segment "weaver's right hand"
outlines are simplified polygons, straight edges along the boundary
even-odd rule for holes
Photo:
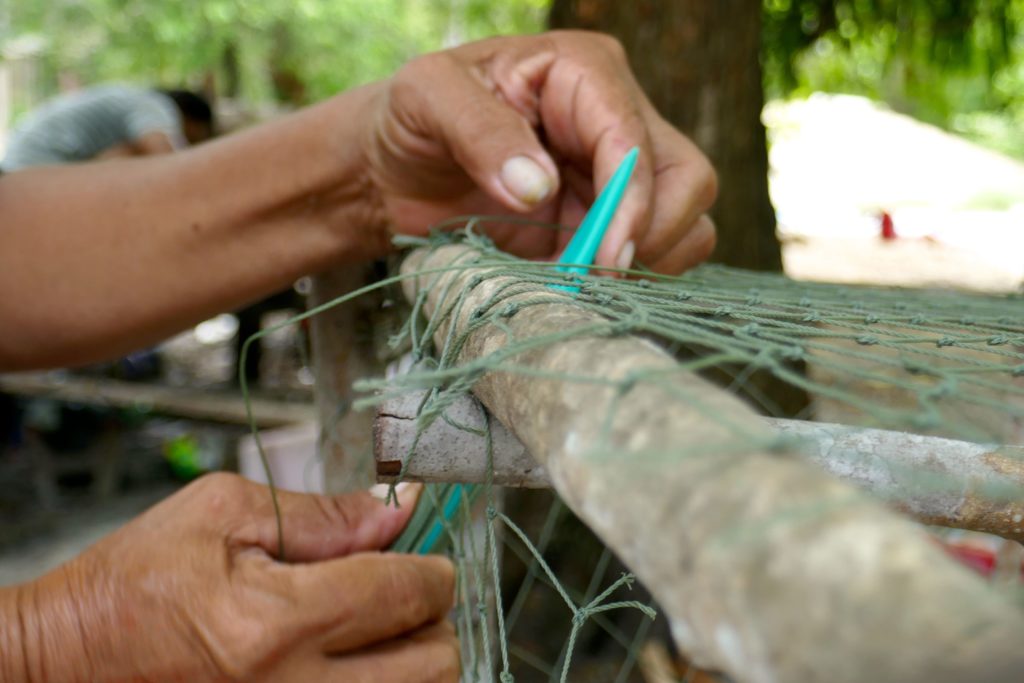
[[[423,232],[430,225],[457,215],[519,212],[541,221],[577,225],[596,194],[632,146],[641,152],[629,186],[597,256],[599,266],[629,267],[635,257],[657,272],[675,274],[707,258],[715,244],[715,228],[707,214],[715,198],[718,186],[713,168],[696,146],[659,115],[635,80],[622,47],[607,35],[559,30],[539,35],[492,38],[421,57],[401,68],[392,79],[376,85],[369,112],[362,117],[365,160],[380,222],[396,233]],[[506,225],[491,233],[502,248],[528,258],[551,258],[561,252],[570,234]]]
[[[288,563],[276,560],[277,533],[268,489],[232,475],[220,474],[205,477],[160,504],[64,566],[37,581],[0,592],[0,679],[7,681],[89,682],[146,681],[317,683],[457,682],[460,659],[452,627],[445,620],[454,596],[454,569],[445,558],[380,553],[406,524],[419,490],[410,488],[398,495],[402,508],[388,507],[365,492],[338,498],[281,493]]]

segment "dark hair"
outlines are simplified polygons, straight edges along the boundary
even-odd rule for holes
[[[158,91],[173,101],[184,118],[208,124],[212,130],[214,126],[214,118],[212,109],[207,99],[202,95],[193,91],[174,89],[159,89]]]

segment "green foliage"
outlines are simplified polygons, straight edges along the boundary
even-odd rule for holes
[[[770,96],[801,94],[815,90],[850,92],[880,99],[921,119],[949,127],[955,117],[966,112],[1010,110],[1024,102],[1024,12],[1023,0],[765,0],[764,58],[766,85]]]
[[[422,52],[500,32],[536,31],[542,24],[547,0],[506,0],[496,4],[481,0],[196,0],[187,3],[156,0],[12,0],[11,34],[40,33],[49,40],[48,56],[54,70],[74,74],[87,82],[116,79],[195,85],[207,74],[214,73],[221,88],[237,83],[238,93],[249,100],[287,99],[294,103],[319,99],[353,85],[386,76],[406,60]]]

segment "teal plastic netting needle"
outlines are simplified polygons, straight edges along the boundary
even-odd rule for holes
[[[589,272],[589,268],[593,263],[608,228],[622,199],[636,164],[639,152],[638,148],[634,146],[625,156],[587,213],[573,237],[564,250],[557,267],[560,272],[585,275]],[[579,288],[573,287],[556,286],[567,291],[577,292]]]
[[[473,505],[484,488],[478,485],[445,484],[433,486],[433,490],[424,490],[417,505],[412,517],[403,532],[390,548],[393,552],[426,554],[443,551],[448,547],[450,524],[463,504]]]
[[[447,492],[447,497],[444,501],[441,515],[445,521],[450,521],[454,516],[460,505],[464,487],[460,484],[454,484],[449,492]],[[439,520],[435,520],[429,531],[418,547],[417,552],[421,554],[428,554],[434,550],[444,530],[444,524]]]
[[[590,208],[573,237],[564,250],[557,267],[560,272],[584,275],[589,272],[605,234],[621,202],[637,161],[639,149],[635,146],[625,156]],[[407,527],[391,549],[400,552],[415,552],[425,554],[441,550],[444,544],[443,532],[458,511],[464,495],[471,502],[477,497],[479,487],[448,484],[441,488],[439,497],[433,502],[421,501]],[[551,287],[576,294],[580,289],[574,286],[550,285]]]

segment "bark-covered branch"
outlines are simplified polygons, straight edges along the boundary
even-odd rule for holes
[[[920,528],[885,509],[880,503],[787,452],[770,449],[771,429],[741,401],[681,368],[654,344],[628,336],[577,338],[520,352],[511,361],[536,372],[491,371],[480,377],[473,392],[497,419],[509,427],[547,471],[558,494],[648,586],[669,617],[675,641],[700,665],[722,669],[741,682],[962,681],[1018,681],[1024,668],[1024,649],[1018,645],[1024,625],[1023,610],[951,560]],[[519,341],[598,322],[600,318],[568,302],[537,305],[535,300],[498,325],[481,324],[465,339],[458,360],[466,364],[503,348],[510,332]],[[416,277],[407,282],[407,296],[427,287],[426,315],[441,311],[480,274],[456,317],[439,325],[435,339],[442,342],[453,323],[458,333],[478,321],[473,314],[508,280],[480,268]],[[464,261],[474,253],[463,245],[413,253],[402,266],[406,274]],[[569,372],[623,381],[620,387],[544,378]],[[625,381],[653,371],[673,378],[671,388],[643,381]]]
[[[924,523],[996,534],[1009,539],[1024,541],[1024,448],[980,444],[900,432],[794,420],[766,419],[771,427],[794,438],[797,453],[831,474],[851,482]],[[378,478],[382,481],[392,481],[407,460],[404,477],[410,481],[484,483],[489,475],[495,485],[535,488],[551,486],[546,470],[530,455],[523,444],[469,395],[454,403],[445,411],[451,421],[437,420],[417,438],[417,411],[426,392],[414,392],[389,399],[378,410],[374,430]],[[493,474],[488,471],[487,439],[459,428],[455,424],[482,431],[488,421],[492,440]]]

